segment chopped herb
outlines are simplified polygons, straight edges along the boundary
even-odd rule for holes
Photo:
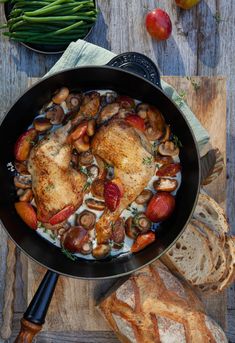
[[[104,167],[107,171],[109,168],[112,168],[112,165],[111,165],[106,162],[104,162]]]
[[[195,91],[199,90],[200,88],[200,84],[201,83],[197,82],[190,77],[187,77],[187,78],[191,83]]]
[[[159,144],[159,143],[160,142],[157,141],[153,142],[152,147],[152,151],[154,154],[155,150],[156,152]]]
[[[177,136],[176,135],[172,135],[172,141],[173,141],[175,146],[180,148],[183,147],[182,143],[181,142]]]
[[[222,21],[223,21],[219,12],[217,10],[216,12],[213,16],[218,24]]]
[[[51,239],[56,240],[57,236],[57,235],[52,232],[49,234],[49,235]]]
[[[158,170],[161,166],[161,164],[160,163],[156,163],[156,167]]]
[[[43,228],[43,232],[48,234],[48,228],[47,230],[44,226]]]
[[[55,188],[54,184],[51,183],[49,184],[45,187],[45,191],[48,192],[53,189]]]
[[[143,164],[146,165],[151,165],[151,164],[153,160],[153,158],[151,157],[145,157],[147,158],[143,158]]]
[[[179,106],[181,106],[183,103],[185,99],[186,93],[184,90],[182,90],[179,92],[179,96],[175,99],[176,104]]]
[[[39,220],[37,224],[38,228],[43,228],[43,225]]]
[[[73,261],[74,261],[78,258],[75,256],[69,251],[62,246],[61,249],[61,251],[65,256]]]
[[[92,182],[88,180],[84,185],[83,187],[83,191],[84,191],[88,190],[91,185]]]
[[[115,225],[115,224],[112,220],[110,223],[110,225],[113,232]]]
[[[134,215],[132,216],[137,216],[138,214],[139,213],[137,208],[133,207],[132,209],[131,207],[131,213]]]

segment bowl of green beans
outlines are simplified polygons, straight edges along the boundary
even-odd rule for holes
[[[98,12],[95,0],[0,0],[0,3],[4,1],[4,6],[7,23],[2,24],[0,27],[3,31],[3,35],[9,37],[11,40],[16,41],[37,52],[51,54],[62,53],[72,41],[79,39],[86,39],[94,26],[97,19]]]

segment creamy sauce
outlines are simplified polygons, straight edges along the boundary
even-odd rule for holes
[[[79,214],[85,210],[92,212],[96,215],[97,221],[102,215],[104,211],[97,211],[90,208],[86,206],[85,199],[92,198],[98,200],[89,191],[84,197],[83,203],[77,210],[74,214],[69,217],[68,221],[72,226],[75,225],[76,218]],[[50,230],[46,229],[41,225],[37,228],[37,233],[42,237],[58,247],[61,248],[60,239]],[[138,205],[137,203],[133,202],[128,208],[123,211],[120,217],[126,219],[134,213],[139,212],[145,212],[146,208],[146,205]],[[127,236],[126,235],[122,249],[111,249],[111,256],[117,256],[117,255],[130,253],[130,249],[133,243],[133,239],[132,239]],[[156,193],[153,187],[153,182],[159,179],[155,174],[150,180],[146,188],[150,190],[154,193]],[[93,254],[85,255],[78,253],[72,255],[82,258],[90,260],[96,260],[92,255]],[[180,186],[181,182],[181,173],[179,172],[176,176],[171,178],[178,180],[178,186],[176,190],[171,194],[175,195]],[[63,107],[65,114],[69,112],[65,102],[60,105]],[[45,117],[45,111],[41,110],[39,115],[35,118],[41,117]],[[92,241],[93,249],[96,245],[96,239],[97,238],[93,237]],[[108,90],[103,90],[98,92],[102,95],[108,92],[113,92]],[[56,130],[61,125],[54,125],[50,132]],[[180,162],[179,156],[174,157],[174,162]],[[161,164],[156,164],[156,169],[154,175],[157,171],[160,168]],[[160,224],[153,224],[153,229],[156,229]],[[48,108],[54,103],[50,102],[47,106]],[[93,164],[97,165],[95,158]],[[44,137],[42,134],[39,139]],[[136,100],[136,104],[140,103]],[[33,127],[31,125],[29,128]]]

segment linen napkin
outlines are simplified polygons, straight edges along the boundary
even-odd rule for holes
[[[45,76],[51,75],[59,71],[80,66],[89,65],[103,65],[109,62],[112,58],[116,56],[115,54],[103,48],[99,47],[95,45],[82,40],[80,40],[71,43],[61,57],[57,62]],[[166,81],[161,80],[161,84],[164,92],[172,99],[183,112],[193,131],[198,144],[200,151],[208,143],[209,139],[209,135],[205,128],[201,124],[191,110],[172,86],[165,82]]]

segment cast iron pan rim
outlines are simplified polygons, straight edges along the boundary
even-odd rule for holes
[[[200,180],[198,183],[197,190],[193,206],[189,216],[184,226],[173,242],[162,252],[157,256],[151,260],[144,264],[139,267],[127,272],[118,274],[99,277],[85,277],[77,276],[65,273],[61,273],[54,269],[45,265],[34,258],[19,245],[11,236],[6,228],[3,224],[1,218],[0,221],[2,226],[7,234],[20,250],[29,258],[45,268],[56,273],[60,275],[71,277],[77,279],[93,280],[104,279],[110,279],[127,275],[139,270],[144,267],[152,263],[159,258],[169,250],[183,233],[192,217],[194,210],[196,206],[199,194],[200,188]],[[164,92],[163,90],[151,82],[147,80],[143,77],[136,74],[135,73],[118,68],[104,65],[100,66],[89,65],[79,67],[66,69],[62,71],[57,72],[53,74],[43,78],[24,91],[15,101],[14,103],[5,114],[0,123],[0,127],[8,114],[18,101],[31,89],[41,83],[56,75],[62,74],[64,72],[73,71],[79,69],[92,69],[96,68],[103,69],[103,68],[108,69],[115,70],[121,73],[125,73],[141,79],[157,89],[159,91],[176,107],[176,105]],[[188,122],[180,108],[177,107],[177,109],[182,116],[192,136],[197,156],[198,164],[198,179],[201,180],[201,174],[200,157],[198,145],[195,138],[194,134]]]

